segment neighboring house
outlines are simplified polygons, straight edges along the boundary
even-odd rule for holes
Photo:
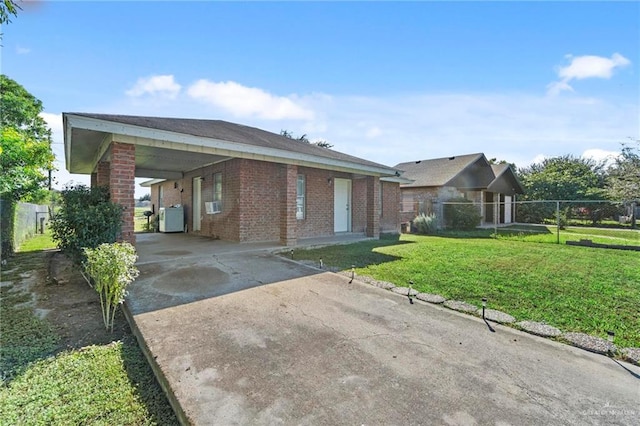
[[[475,202],[478,206],[482,217],[482,225],[497,223],[512,223],[515,217],[515,195],[524,193],[524,189],[509,164],[490,164],[483,153],[473,154],[401,163],[393,167],[403,171],[402,177],[414,182],[401,184],[402,211],[401,216],[402,223],[412,221],[418,213],[437,213],[442,220],[442,203],[452,198],[463,197]]]
[[[180,204],[183,208],[186,229],[191,233],[239,242],[258,241],[279,241],[285,245],[295,245],[299,238],[329,236],[344,232],[363,233],[371,237],[379,237],[381,232],[400,232],[399,210],[400,198],[398,171],[383,165],[255,128],[223,121],[77,113],[63,113],[67,169],[72,173],[91,174],[92,185],[109,185],[112,199],[124,206],[123,239],[133,242],[134,177],[144,177],[153,179],[146,184],[151,187],[151,210],[157,214],[160,209]]]

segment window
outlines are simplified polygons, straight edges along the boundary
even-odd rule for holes
[[[222,173],[218,172],[213,174],[213,201],[210,206],[211,207],[206,209],[212,214],[215,213],[220,213],[222,210]]]
[[[304,175],[297,175],[297,187],[296,210],[296,219],[305,219],[305,196],[306,192],[305,177]]]

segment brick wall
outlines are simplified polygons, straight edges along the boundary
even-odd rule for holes
[[[189,232],[193,232],[204,236],[208,236],[225,240],[240,241],[239,233],[240,191],[239,163],[241,160],[234,159],[195,170],[187,173],[181,183],[183,187],[182,197]],[[201,177],[201,231],[193,231],[193,213],[192,209],[193,181],[197,177]],[[213,202],[214,192],[214,176],[217,172],[222,174],[222,208],[220,213],[206,214],[206,202]]]
[[[352,184],[352,232],[361,233],[365,233],[367,224],[367,187],[365,178],[359,178],[357,179],[353,179]]]
[[[95,184],[98,186],[108,186],[110,182],[110,163],[105,161],[99,161],[96,167],[96,171]]]
[[[164,207],[179,203],[183,205],[189,232],[193,232],[193,215],[191,211],[192,183],[194,177],[204,177],[202,184],[202,220],[199,234],[234,241],[280,241],[288,245],[298,238],[303,238],[333,235],[334,223],[334,178],[352,179],[352,232],[365,232],[367,228],[367,178],[354,179],[351,174],[304,167],[299,167],[247,159],[233,159],[187,173],[182,180],[164,182],[151,188],[152,203],[157,204],[159,185],[164,186]],[[389,183],[383,192],[386,199],[396,199],[388,203],[386,218],[378,224],[377,219],[369,218],[370,225],[391,233],[398,229],[398,211],[393,214],[392,205],[398,206],[399,185]],[[213,173],[222,172],[223,200],[222,213],[206,214],[205,203],[213,200]],[[306,183],[305,219],[296,219],[296,183],[298,174],[304,174]],[[173,188],[176,181],[178,188]]]
[[[378,177],[370,176],[365,178],[366,184],[366,236],[371,237],[378,238],[380,233],[380,182]]]
[[[334,203],[333,172],[329,171],[305,167],[298,167],[298,174],[305,174],[306,184],[306,196],[305,219],[297,220],[298,232],[298,237],[303,238],[322,236],[333,235],[334,225],[334,220],[333,211]]]
[[[130,144],[126,144],[114,142],[111,145],[111,158],[109,176],[109,185],[111,200],[123,207],[122,220],[122,229],[120,239],[135,244],[134,224],[135,202],[135,146]],[[98,173],[98,182],[100,185],[100,176],[105,174]]]
[[[240,169],[240,180],[239,229],[240,241],[276,241],[282,238],[280,226],[282,222],[282,208],[281,204],[286,176],[282,165],[274,163],[244,159],[239,161]],[[293,176],[293,207],[295,220],[295,176]],[[295,169],[291,173],[295,174]]]
[[[280,201],[279,205],[280,219],[279,223],[280,227],[279,231],[280,241],[283,245],[295,245],[297,241],[296,197],[297,195],[297,178],[298,170],[297,166],[291,165],[282,165],[279,182],[280,186]]]
[[[400,188],[398,183],[388,182],[380,182],[382,195],[381,200],[380,233],[396,233],[400,232]]]

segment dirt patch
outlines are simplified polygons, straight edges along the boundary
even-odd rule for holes
[[[41,252],[43,264],[48,268],[38,268],[35,273],[41,274],[30,289],[35,295],[35,307],[38,314],[49,322],[60,339],[59,343],[60,349],[78,348],[90,345],[102,345],[121,339],[131,332],[120,306],[116,314],[115,323],[113,332],[106,330],[103,323],[99,297],[98,293],[88,285],[79,271],[68,258],[58,251]]]

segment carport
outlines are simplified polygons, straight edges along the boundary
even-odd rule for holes
[[[82,113],[63,113],[66,166],[71,173],[90,174],[92,185],[109,185],[112,200],[124,206],[122,239],[135,243],[133,228],[134,204],[134,177],[151,178],[161,191],[164,181],[174,198],[154,196],[155,209],[181,203],[189,212],[186,216],[189,231],[201,235],[243,242],[258,241],[277,241],[285,245],[296,245],[298,238],[330,236],[340,232],[362,233],[376,239],[382,231],[399,232],[399,196],[398,171],[380,164],[255,128],[224,121]]]

